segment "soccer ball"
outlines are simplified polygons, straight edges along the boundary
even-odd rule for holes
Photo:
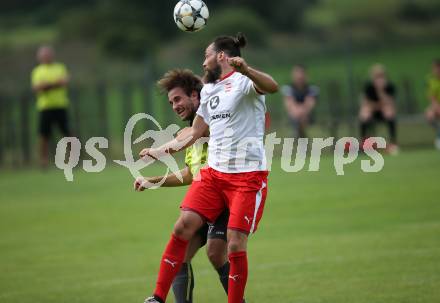
[[[174,20],[179,29],[186,32],[195,32],[200,30],[206,26],[207,22],[208,17],[209,19],[209,13],[208,9],[206,5],[203,1],[199,0],[180,0],[176,5],[174,9]]]

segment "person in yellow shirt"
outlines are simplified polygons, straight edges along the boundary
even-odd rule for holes
[[[432,71],[432,75],[429,76],[428,81],[428,97],[430,104],[426,111],[426,118],[434,128],[436,132],[435,147],[440,150],[440,89],[440,59],[438,59],[433,62]]]
[[[65,65],[54,61],[55,55],[53,48],[49,46],[41,46],[37,52],[37,60],[39,63],[32,71],[31,78],[32,88],[36,96],[36,106],[39,113],[39,132],[40,138],[39,143],[40,161],[41,167],[47,167],[49,163],[49,155],[48,148],[49,142],[52,132],[53,126],[56,125],[64,136],[69,136],[68,117],[67,110],[69,103],[67,92],[67,87],[69,80],[69,76]]]

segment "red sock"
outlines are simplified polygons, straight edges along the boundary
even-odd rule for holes
[[[175,277],[180,270],[185,254],[188,243],[188,241],[180,239],[176,236],[173,233],[163,254],[161,262],[155,291],[154,290],[154,295],[165,301],[170,288],[173,281]]]
[[[228,303],[242,303],[243,301],[245,287],[246,285],[248,272],[247,255],[246,251],[242,251],[240,252],[230,253],[228,257],[229,257],[230,267],[228,287]]]

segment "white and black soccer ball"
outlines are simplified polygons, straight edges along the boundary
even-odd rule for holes
[[[174,9],[174,20],[179,29],[186,32],[194,32],[198,31],[202,29],[206,26],[209,15],[209,11],[206,5],[203,1],[199,0],[180,0],[176,5]]]

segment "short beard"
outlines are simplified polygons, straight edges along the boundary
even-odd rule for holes
[[[184,121],[188,121],[190,124],[191,125],[193,120],[194,120],[197,110],[193,104],[191,104],[191,114],[181,120]]]
[[[220,78],[222,70],[221,69],[220,65],[217,64],[212,70],[206,70],[204,75],[203,79],[205,83],[214,83]]]

